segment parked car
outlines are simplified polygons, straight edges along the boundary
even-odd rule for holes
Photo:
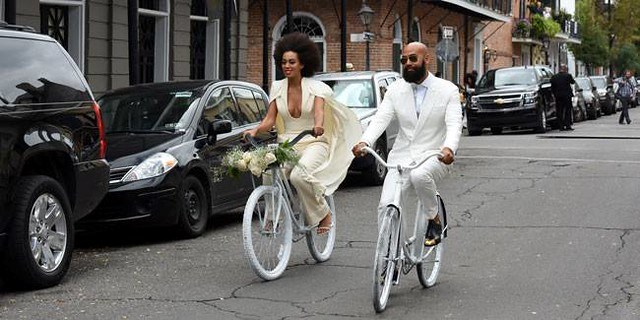
[[[616,113],[615,106],[615,94],[613,90],[613,85],[607,76],[592,76],[588,78],[590,78],[597,91],[597,94],[602,111],[605,115],[612,114]]]
[[[573,117],[573,122],[579,122],[587,120],[587,110],[585,100],[582,92],[578,92],[576,85],[572,85],[573,95],[572,99]]]
[[[109,166],[104,159],[106,148],[100,110],[87,83],[79,69],[61,45],[50,37],[35,33],[28,27],[13,26],[0,22],[0,122],[0,249],[2,276],[9,284],[19,288],[42,288],[57,285],[68,271],[74,246],[75,222],[89,213],[100,201],[107,191]]]
[[[556,119],[555,99],[552,94],[550,80],[552,73],[546,66],[523,66],[488,70],[476,85],[474,94],[471,98],[471,103],[466,107],[468,135],[480,135],[483,128],[489,127],[494,134],[500,134],[504,127],[532,128],[537,132],[545,132],[548,124]]]
[[[242,140],[242,132],[258,124],[266,114],[268,99],[266,94],[259,86],[239,81],[189,81],[183,82],[146,84],[114,90],[105,94],[98,100],[103,109],[107,139],[109,146],[106,156],[111,165],[109,192],[94,212],[81,221],[81,226],[87,228],[124,225],[149,227],[172,226],[182,237],[197,237],[204,232],[210,215],[244,205],[253,188],[251,174],[246,173],[237,178],[229,177],[222,163],[222,157],[231,147],[238,146],[248,149],[250,145]],[[275,132],[261,137],[262,142],[275,143]]]
[[[384,96],[388,85],[401,78],[400,73],[389,71],[363,71],[361,72],[341,72],[318,74],[315,78],[326,83],[334,90],[335,98],[355,112],[360,120],[364,130],[368,125],[376,111]],[[364,157],[354,159],[350,167],[350,170],[362,172],[372,185],[379,185],[383,183],[387,172],[387,168],[377,163],[371,154]],[[393,120],[387,130],[378,140],[373,148],[385,159],[394,142],[398,132],[398,125],[396,120]]]
[[[575,77],[576,87],[577,91],[582,93],[587,107],[587,118],[593,120],[594,120],[601,116],[602,113],[598,97],[597,89],[588,77]]]

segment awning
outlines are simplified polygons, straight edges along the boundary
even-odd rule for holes
[[[432,4],[460,13],[470,16],[476,17],[482,20],[492,20],[496,21],[507,22],[511,21],[511,17],[492,10],[484,7],[479,6],[467,0],[422,0],[422,2]]]

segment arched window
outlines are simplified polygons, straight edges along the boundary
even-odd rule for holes
[[[325,36],[325,29],[318,18],[309,13],[303,12],[294,12],[292,23],[293,26],[291,31],[287,29],[286,22],[286,16],[281,17],[279,21],[275,25],[272,37],[274,41],[272,47],[272,53],[275,47],[275,43],[284,35],[290,32],[300,32],[308,35],[313,42],[317,45],[320,51],[321,62],[320,65],[321,70],[316,71],[324,71],[326,68],[326,54],[325,49],[326,45]],[[281,71],[277,66],[278,61],[274,63],[272,70],[276,80],[282,79],[284,76]]]
[[[394,23],[394,27],[393,31],[394,37],[392,47],[392,62],[393,70],[400,73],[402,72],[402,67],[400,62],[400,58],[402,51],[402,31],[401,22],[398,16],[396,16],[396,22]]]

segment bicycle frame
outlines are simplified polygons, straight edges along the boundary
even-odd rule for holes
[[[271,185],[277,189],[278,193],[282,195],[282,197],[278,199],[283,199],[285,203],[277,205],[283,205],[286,213],[292,218],[293,226],[293,232],[296,234],[305,234],[311,231],[312,227],[306,225],[304,221],[304,216],[302,213],[300,203],[297,197],[293,192],[293,188],[284,176],[283,169],[279,166],[272,166],[269,170],[272,177],[272,181]],[[275,217],[274,222],[274,229],[276,229],[281,217]],[[294,239],[294,242],[296,242],[301,239]]]
[[[378,161],[389,169],[396,169],[400,177],[396,180],[393,200],[388,206],[398,208],[400,232],[398,241],[405,239],[401,242],[400,253],[398,259],[409,264],[409,270],[405,270],[405,274],[409,272],[411,267],[416,264],[423,262],[435,247],[429,247],[425,253],[425,247],[422,245],[414,245],[417,239],[425,233],[427,225],[425,219],[417,212],[415,218],[413,235],[407,239],[404,234],[404,222],[402,204],[402,189],[405,178],[412,170],[418,167],[434,156],[442,156],[441,152],[435,152],[427,156],[419,162],[408,166],[396,165],[390,165],[373,150],[369,147],[364,147],[363,149],[374,156]],[[448,226],[443,227],[443,234]],[[417,208],[418,212],[421,207],[420,203]]]

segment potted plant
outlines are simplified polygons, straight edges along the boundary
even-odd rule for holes
[[[531,18],[531,28],[532,36],[539,38],[551,38],[561,31],[560,25],[552,19],[547,19],[539,15],[533,15]]]
[[[515,37],[523,38],[527,38],[530,37],[531,28],[531,24],[528,19],[524,18],[526,19],[520,19],[516,24],[514,34]]]

